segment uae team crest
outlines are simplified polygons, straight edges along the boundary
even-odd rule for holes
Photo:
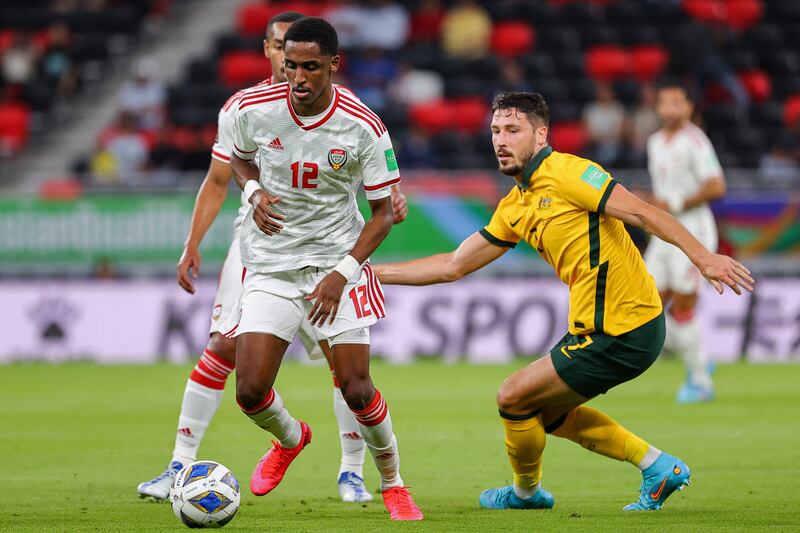
[[[347,160],[347,152],[342,149],[335,149],[337,148],[329,150],[328,159],[329,163],[334,170],[338,170],[343,167]]]

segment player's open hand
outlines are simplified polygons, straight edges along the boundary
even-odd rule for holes
[[[312,308],[308,316],[311,325],[322,326],[327,318],[329,320],[329,324],[333,324],[338,308],[341,297],[347,281],[343,275],[336,271],[333,271],[322,279],[311,294],[305,297],[306,300],[315,300]]]
[[[283,226],[277,221],[285,219],[285,216],[273,210],[271,206],[280,202],[280,198],[262,189],[258,189],[252,194],[249,200],[253,208],[253,218],[259,229],[267,235],[273,235],[279,233]]]
[[[718,254],[711,254],[698,266],[703,275],[715,288],[721,295],[724,291],[724,285],[728,286],[737,294],[741,294],[741,287],[750,292],[754,291],[753,290],[754,281],[749,270],[737,261],[727,256]]]
[[[197,247],[191,246],[186,246],[176,268],[178,284],[187,292],[191,294],[195,294],[195,288],[192,280],[197,278],[199,274],[199,269],[201,262],[201,256]]]
[[[391,192],[391,197],[393,217],[393,224],[397,224],[403,222],[406,218],[408,214],[408,208],[406,198],[404,194],[400,190],[393,188]]]

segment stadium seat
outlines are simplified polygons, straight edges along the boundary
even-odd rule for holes
[[[763,6],[760,0],[728,0],[726,7],[727,8],[726,19],[728,25],[737,30],[744,30],[749,28],[758,23],[763,14]]]
[[[2,103],[0,106],[0,153],[9,153],[13,154],[18,152],[24,147],[28,140],[30,124],[30,111],[25,105],[18,103]]]
[[[739,72],[738,75],[740,81],[747,91],[753,102],[758,103],[762,103],[770,99],[772,91],[772,85],[769,76],[763,70],[755,69]]]
[[[592,78],[599,81],[610,81],[625,76],[630,72],[631,64],[631,58],[629,53],[621,47],[613,45],[603,45],[590,48],[586,54],[586,65],[587,71]]]
[[[452,127],[451,114],[444,100],[427,103],[414,105],[409,108],[409,118],[411,123],[432,134],[440,132]]]
[[[264,79],[270,75],[271,67],[269,62],[262,53],[253,51],[238,51],[229,53],[221,58],[219,64],[219,77],[222,82],[229,87],[233,88],[242,87],[253,84]]]
[[[450,102],[451,109],[451,113],[455,127],[463,133],[472,134],[476,133],[485,129],[490,109],[483,98],[463,98]]]
[[[798,94],[788,97],[784,105],[784,122],[789,127],[796,127],[800,119],[800,94]]]
[[[586,146],[588,141],[588,136],[581,121],[569,122],[555,123],[550,126],[550,143],[554,149],[562,152],[575,153],[581,153]]]
[[[631,51],[631,64],[633,75],[640,81],[650,81],[662,74],[669,61],[669,53],[663,46],[653,44],[649,45],[641,45],[634,47]]]
[[[245,5],[240,8],[236,14],[237,26],[238,31],[246,35],[251,36],[260,35],[264,34],[266,26],[269,20],[273,15],[273,11],[271,7],[264,2],[254,2]]]
[[[721,22],[725,20],[726,14],[726,6],[724,0],[684,0],[682,6],[685,11],[692,17],[701,22]]]
[[[535,43],[536,34],[533,28],[524,22],[514,21],[496,23],[493,28],[491,40],[491,47],[494,53],[502,57],[516,57],[532,51]]]

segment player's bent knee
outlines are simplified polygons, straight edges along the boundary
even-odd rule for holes
[[[340,389],[345,400],[351,410],[360,411],[368,407],[375,394],[375,389],[370,379],[352,379],[344,382],[340,381]]]
[[[262,383],[259,383],[254,380],[242,379],[237,378],[236,391],[236,395],[237,401],[242,408],[246,409],[250,409],[255,407],[262,403],[269,392],[270,386],[266,386]]]
[[[512,412],[524,407],[522,404],[523,397],[513,385],[509,384],[508,380],[502,384],[497,394],[497,405],[500,410],[504,412]]]
[[[236,356],[236,338],[228,338],[218,332],[211,334],[206,348],[221,358],[232,364],[235,364]]]

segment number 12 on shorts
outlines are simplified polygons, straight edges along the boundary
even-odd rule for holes
[[[366,285],[360,285],[349,290],[349,296],[352,302],[358,319],[363,318],[372,314],[371,310],[368,303],[367,289]]]

